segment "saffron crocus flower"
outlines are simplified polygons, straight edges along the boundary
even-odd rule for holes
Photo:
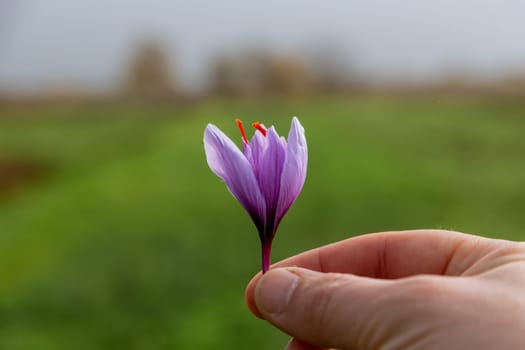
[[[248,213],[256,226],[260,236],[262,251],[262,269],[264,274],[269,268],[272,241],[281,220],[298,196],[302,188],[306,177],[307,159],[307,146],[303,128],[298,119],[294,117],[291,124],[288,140],[278,134],[273,126],[267,129],[262,124],[254,123],[255,133],[251,140],[247,138],[241,121],[237,120],[242,138],[242,151],[235,145],[233,141],[214,125],[210,124],[206,127],[204,135],[204,144],[208,165],[215,174],[222,179],[233,196],[238,200]]]

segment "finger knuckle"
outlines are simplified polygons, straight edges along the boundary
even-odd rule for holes
[[[441,308],[443,302],[446,302],[447,296],[449,292],[448,284],[443,279],[447,277],[441,277],[422,275],[404,279],[400,281],[400,288],[396,289],[397,293],[394,294],[394,298],[401,305],[411,305],[415,308],[421,307],[427,309]]]

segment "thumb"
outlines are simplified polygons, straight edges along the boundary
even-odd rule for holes
[[[335,273],[322,273],[300,268],[275,268],[263,275],[258,282],[255,289],[255,303],[263,318],[290,335],[307,343],[321,347],[338,348],[355,348],[373,340],[374,335],[369,332],[379,332],[379,324],[385,316],[385,311],[381,306],[382,295],[387,296],[388,281]]]

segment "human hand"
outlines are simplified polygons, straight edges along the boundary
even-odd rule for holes
[[[421,230],[370,234],[352,238],[300,254],[278,263],[266,275],[257,274],[249,284],[246,291],[247,303],[252,312],[293,337],[287,350],[336,348],[345,349],[523,349],[525,345],[525,243],[491,239],[449,231]]]

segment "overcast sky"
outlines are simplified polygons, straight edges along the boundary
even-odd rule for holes
[[[0,0],[0,89],[34,89],[57,82],[69,82],[91,87],[111,87],[123,73],[127,56],[137,39],[148,35],[161,38],[177,60],[179,74],[189,83],[203,81],[205,64],[218,52],[263,43],[267,48],[290,49],[302,52],[324,45],[336,46],[340,52],[348,53],[362,73],[375,78],[387,79],[398,78],[415,79],[441,75],[445,72],[467,70],[472,74],[488,76],[520,69],[525,72],[525,0],[366,0],[317,1],[304,0],[258,1],[236,0],[225,1],[203,0],[184,1],[168,0],[103,0]]]

